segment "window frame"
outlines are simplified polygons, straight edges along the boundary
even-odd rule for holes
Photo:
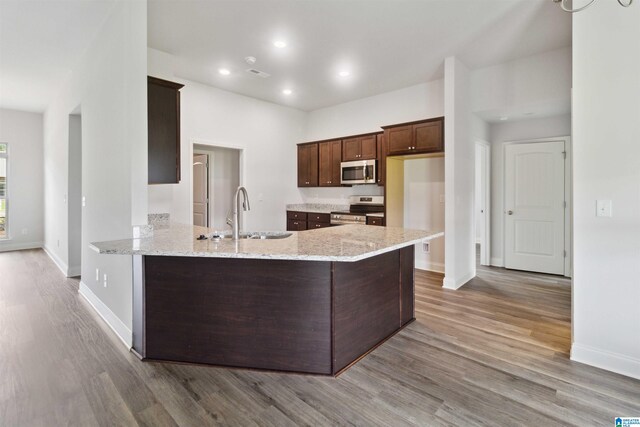
[[[9,196],[10,192],[9,187],[9,158],[10,144],[5,142],[0,142],[0,145],[5,145],[6,149],[4,153],[0,152],[0,159],[5,159],[6,168],[5,187],[5,192],[4,196],[0,198],[5,200],[5,224],[4,237],[0,237],[0,241],[9,240],[11,239],[10,233],[9,222]]]

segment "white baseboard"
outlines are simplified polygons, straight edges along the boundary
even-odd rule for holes
[[[45,245],[44,244],[43,248],[45,252],[54,263],[65,276],[65,277],[69,277],[67,273],[68,273],[68,267],[66,263],[56,255],[54,251],[53,251]]]
[[[459,279],[457,279],[446,277],[443,280],[443,288],[447,289],[456,290],[458,289],[475,277],[475,272],[471,272]]]
[[[500,267],[504,267],[504,265],[503,258],[499,258],[495,257],[490,259],[491,266]]]
[[[576,343],[572,343],[570,359],[577,362],[583,363],[633,378],[640,379],[640,360],[624,355],[607,351]]]
[[[444,273],[444,265],[443,263],[431,262],[427,262],[423,260],[417,260],[415,264],[415,268],[421,270],[430,271],[440,273]]]
[[[132,349],[132,332],[108,307],[92,292],[88,286],[81,281],[79,288],[79,294],[87,300],[87,301],[107,324],[116,334],[128,349]]]
[[[13,243],[9,240],[0,241],[0,252],[4,252],[22,250],[43,248],[43,242],[23,242]]]

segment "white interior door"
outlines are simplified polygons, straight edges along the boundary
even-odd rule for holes
[[[193,159],[193,224],[199,226],[208,227],[208,155],[204,154],[194,154]]]
[[[565,150],[564,141],[553,141],[536,143],[510,144],[505,147],[505,268],[556,274],[564,274],[565,202]]]

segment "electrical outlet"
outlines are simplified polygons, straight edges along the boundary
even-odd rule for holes
[[[441,202],[439,203],[443,203],[441,204],[445,203],[445,195],[440,195],[439,201]]]
[[[106,272],[103,276],[103,284],[106,289],[107,286],[107,276]]]
[[[28,228],[24,228],[21,230],[22,234],[23,235],[27,235],[28,233]]]
[[[601,217],[612,217],[612,201],[610,200],[597,200],[596,203],[596,216]]]
[[[96,274],[95,277],[96,275],[95,279],[97,283],[99,280],[100,275],[99,270],[99,268],[96,268]]]
[[[430,242],[424,242],[422,243],[423,247],[423,252],[426,253],[430,253]]]

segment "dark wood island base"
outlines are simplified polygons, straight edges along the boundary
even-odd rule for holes
[[[134,255],[134,314],[133,319],[134,351],[144,359],[209,364],[223,366],[330,375],[337,375],[394,334],[414,319],[414,245],[354,262],[315,261]]]

